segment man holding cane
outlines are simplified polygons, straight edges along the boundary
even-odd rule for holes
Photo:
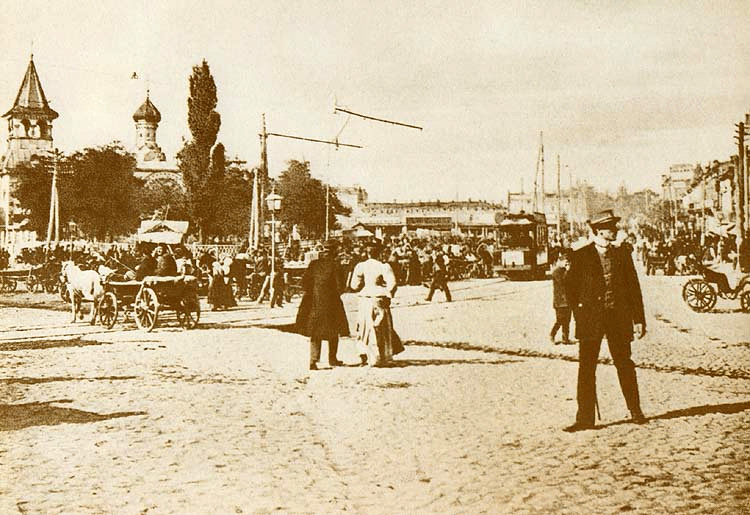
[[[631,358],[631,344],[634,335],[640,339],[645,335],[646,329],[642,296],[629,245],[615,246],[619,217],[614,216],[612,210],[605,210],[597,214],[589,223],[595,235],[592,242],[573,253],[566,283],[566,293],[576,321],[576,337],[579,341],[579,363],[577,387],[577,397],[578,409],[575,423],[564,430],[571,432],[595,428],[594,420],[596,399],[596,369],[602,338],[606,335],[608,345],[618,376],[622,392],[634,423],[642,424],[647,421],[641,409],[635,366]]]

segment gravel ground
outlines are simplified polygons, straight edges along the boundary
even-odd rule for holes
[[[546,334],[554,319],[549,282],[511,283],[495,280],[451,284],[455,301],[424,303],[422,288],[400,289],[394,308],[395,326],[408,345],[392,368],[360,368],[352,340],[342,341],[340,356],[349,366],[307,372],[307,340],[287,331],[297,305],[276,309],[244,303],[230,312],[204,312],[200,330],[184,332],[169,318],[152,333],[140,332],[129,322],[109,331],[83,324],[69,325],[68,313],[18,307],[0,309],[0,513],[58,514],[360,513],[364,514],[483,513],[499,514],[600,513],[750,513],[750,471],[747,441],[750,434],[750,318],[731,303],[719,304],[715,313],[695,314],[682,304],[679,293],[684,278],[643,277],[649,335],[633,346],[648,425],[630,425],[614,371],[603,348],[598,391],[602,418],[596,430],[570,434],[561,431],[575,416],[576,346],[551,345]],[[345,296],[350,320],[354,320],[355,298]]]

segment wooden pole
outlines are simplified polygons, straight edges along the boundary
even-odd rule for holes
[[[543,133],[540,133],[541,149],[541,196],[542,200],[541,205],[541,213],[545,213],[546,200],[545,189],[545,181],[544,152],[543,137]]]
[[[325,207],[326,205],[325,214],[325,240],[327,241],[329,238],[329,186],[330,185],[326,184],[325,195],[326,193],[326,202]]]
[[[706,220],[706,186],[707,174],[710,169],[702,170],[702,181],[701,179],[702,186],[702,222],[701,231],[701,247],[705,246]]]
[[[560,166],[560,157],[557,153],[557,216],[557,236],[559,240],[561,233],[561,218],[562,214],[561,203],[561,182],[560,173],[561,175]]]
[[[750,159],[748,159],[748,149],[747,145],[744,145],[744,153],[745,157],[744,172],[745,184],[744,182],[745,204],[745,239],[750,238],[750,173],[748,169],[750,165]],[[746,113],[744,122],[746,129],[750,124],[750,113]]]
[[[269,178],[267,151],[267,144],[268,134],[266,128],[266,124],[265,113],[262,116],[262,130],[260,135],[261,143],[261,176],[259,181],[259,199],[258,222],[259,231],[263,231],[266,215],[266,205],[265,207],[266,191],[268,186]]]
[[[572,244],[573,228],[573,192],[572,171],[569,166],[569,192],[568,196],[569,210],[569,232],[571,236],[571,242]]]
[[[737,236],[735,242],[737,245],[737,256],[739,256],[742,245],[745,235],[745,142],[745,123],[741,122],[737,124],[738,132],[737,137],[738,155],[737,164],[734,168],[735,204],[737,207],[737,218],[734,225]]]
[[[52,239],[53,233],[55,226],[55,222],[57,210],[56,208],[57,186],[57,156],[55,154],[53,164],[52,185],[51,185],[49,217],[46,242],[48,248]],[[59,232],[59,225],[58,230]]]

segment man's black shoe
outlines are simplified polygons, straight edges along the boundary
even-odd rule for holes
[[[318,369],[317,365],[314,363],[310,363],[309,368],[309,370],[313,371]]]
[[[571,425],[564,428],[563,431],[568,432],[576,432],[586,430],[590,430],[595,428],[594,424],[583,423],[579,422],[575,422],[575,423]]]
[[[343,366],[344,364],[343,362],[337,359],[333,359],[335,360],[330,360],[330,366]]]
[[[642,412],[640,412],[631,415],[631,421],[632,423],[641,425],[645,424],[649,421],[648,420]]]

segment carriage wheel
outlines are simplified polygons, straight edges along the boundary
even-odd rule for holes
[[[6,293],[10,293],[15,291],[17,284],[17,283],[16,279],[9,277],[8,278],[4,278],[2,284],[2,292]]]
[[[106,292],[99,302],[98,312],[99,314],[99,323],[109,329],[111,329],[116,323],[118,316],[118,302],[116,296],[111,292]]]
[[[43,288],[46,293],[53,293],[57,292],[59,285],[59,281],[58,281],[54,279],[47,279],[43,284]]]
[[[181,326],[186,329],[192,329],[197,326],[200,318],[200,303],[198,295],[196,295],[181,299],[180,304],[177,310],[177,318]]]
[[[703,312],[708,311],[714,307],[717,299],[717,295],[712,286],[701,279],[692,279],[684,285],[682,295],[684,300],[690,308],[697,312]]]
[[[743,292],[740,297],[740,304],[743,312],[748,313],[750,313],[750,290]]]
[[[138,294],[135,299],[134,308],[134,316],[136,324],[139,328],[150,332],[155,327],[158,317],[159,303],[155,292],[150,288],[143,288]]]

